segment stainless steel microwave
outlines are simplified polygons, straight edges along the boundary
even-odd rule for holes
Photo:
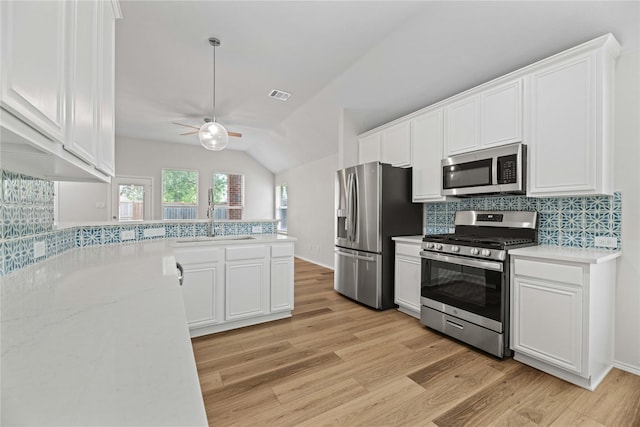
[[[441,191],[442,196],[465,196],[499,194],[526,194],[526,162],[527,152],[526,145],[518,143],[461,154],[453,156],[442,160],[441,165],[442,172]]]

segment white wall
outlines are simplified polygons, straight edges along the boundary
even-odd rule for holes
[[[338,159],[336,154],[304,165],[276,175],[275,180],[277,185],[286,183],[288,187],[288,234],[298,239],[295,245],[295,255],[304,259],[329,268],[333,268],[334,238],[334,209],[335,175]]]
[[[635,52],[620,56],[617,63],[615,99],[614,160],[615,169],[614,180],[615,189],[622,192],[622,255],[617,262],[615,350],[614,355],[617,365],[622,368],[640,374],[640,158],[640,53]]]
[[[116,137],[116,176],[153,177],[154,219],[161,219],[161,169],[169,168],[195,170],[199,172],[198,218],[206,219],[207,197],[206,189],[212,185],[212,172],[240,173],[245,175],[245,206],[243,219],[274,219],[274,178],[273,174],[245,152],[234,150],[226,150],[215,152],[206,150],[197,145],[174,144],[138,139]],[[58,191],[59,213],[58,222],[97,221],[109,221],[111,217],[110,188],[109,184],[72,183],[60,182]],[[96,209],[96,202],[105,202],[105,209]]]

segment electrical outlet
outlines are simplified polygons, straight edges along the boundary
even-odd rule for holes
[[[616,237],[600,236],[596,236],[594,242],[595,247],[616,248],[618,243]]]
[[[143,232],[143,236],[146,237],[160,237],[165,236],[165,228],[163,227],[159,227],[155,228],[149,228],[144,230]]]
[[[33,243],[34,258],[40,258],[46,256],[46,242],[44,241],[37,241]]]
[[[123,230],[121,233],[121,240],[131,240],[135,239],[135,231],[133,230]]]
[[[106,205],[105,202],[96,202],[95,206],[97,210],[98,209],[105,209]]]
[[[257,234],[262,233],[262,226],[260,225],[256,226],[252,226],[252,233]]]

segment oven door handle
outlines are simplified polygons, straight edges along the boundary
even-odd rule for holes
[[[503,263],[495,262],[472,259],[429,252],[421,250],[420,255],[422,258],[466,266],[503,272]]]

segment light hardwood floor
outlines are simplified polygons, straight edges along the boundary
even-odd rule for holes
[[[517,426],[523,425],[582,426],[640,426],[640,377],[614,369],[593,393],[509,359],[500,360],[430,331],[413,318],[394,310],[379,312],[355,303],[333,292],[333,271],[296,259],[295,266],[295,309],[292,318],[194,339],[193,346],[210,426],[238,425],[246,426],[393,425],[455,426],[466,425]]]

